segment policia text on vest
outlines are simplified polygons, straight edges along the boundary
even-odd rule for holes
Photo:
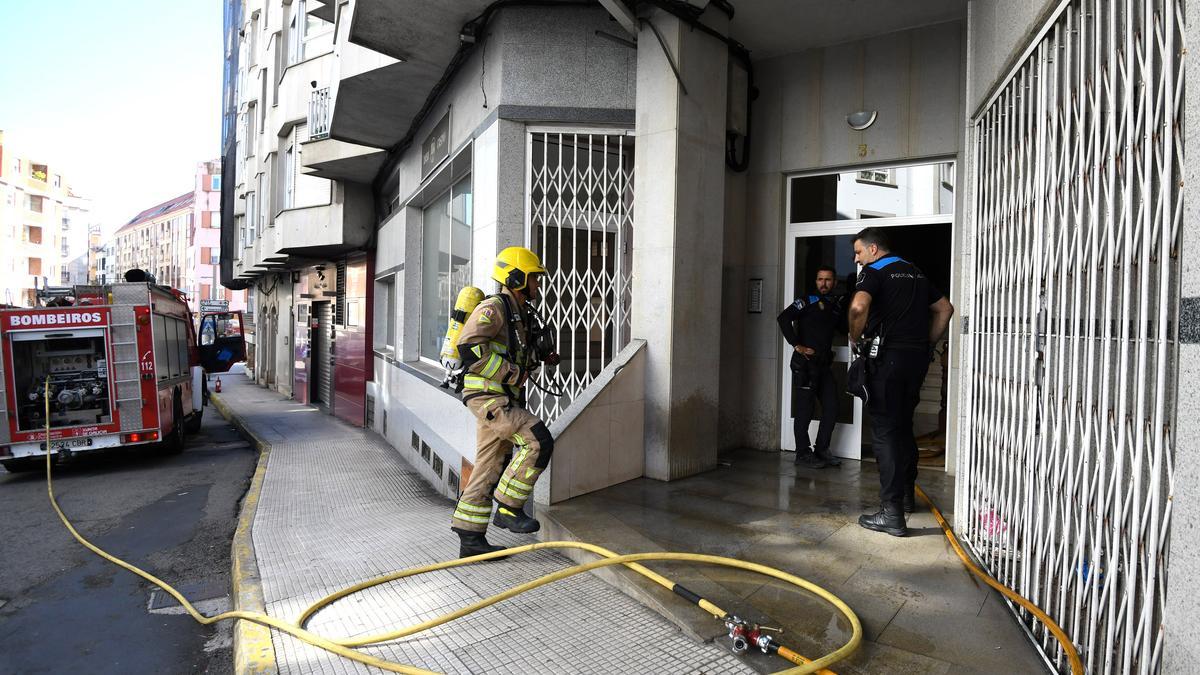
[[[777,321],[786,340],[793,348],[790,364],[792,375],[791,403],[796,447],[795,464],[814,468],[838,466],[842,463],[829,449],[837,416],[838,398],[831,366],[833,359],[832,351],[835,332],[845,333],[845,312],[846,296],[831,296],[836,282],[836,272],[831,266],[821,266],[817,271],[815,281],[816,295],[802,296],[778,314]],[[819,400],[821,413],[815,448],[811,445],[808,429]]]
[[[446,364],[459,368],[451,378],[461,387],[463,401],[477,419],[477,448],[474,468],[456,506],[450,528],[460,536],[460,557],[467,557],[502,549],[487,542],[485,535],[489,522],[517,533],[532,533],[540,529],[540,522],[524,513],[523,507],[533,491],[535,483],[550,461],[554,443],[546,424],[525,409],[525,385],[544,359],[549,363],[556,356],[534,346],[545,338],[530,329],[536,322],[531,302],[538,300],[541,277],[546,272],[536,254],[524,247],[508,247],[498,254],[492,276],[501,286],[500,293],[485,298],[473,307],[460,329],[452,320],[444,353],[459,358]],[[494,519],[492,513],[493,500],[497,503]],[[451,333],[458,331],[456,343]]]
[[[866,407],[871,417],[874,453],[878,464],[881,486],[879,512],[861,516],[858,523],[865,528],[898,536],[907,535],[905,513],[915,510],[914,486],[917,475],[917,447],[913,434],[913,417],[930,360],[930,348],[945,332],[954,308],[916,266],[891,253],[886,232],[878,228],[867,228],[857,234],[854,241],[855,261],[863,266],[848,312],[849,336],[856,353],[867,355]]]

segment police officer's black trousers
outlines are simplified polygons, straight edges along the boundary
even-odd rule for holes
[[[913,416],[918,403],[920,390],[928,368],[928,359],[925,350],[903,350],[893,349],[883,351],[870,367],[867,384],[869,396],[867,404],[870,415],[873,435],[873,450],[878,464],[881,486],[881,501],[900,505],[906,492],[916,481],[918,452],[913,433]]]
[[[821,413],[815,449],[828,450],[837,417],[837,392],[831,368],[828,364],[810,366],[807,387],[803,388],[797,386],[794,378],[792,392],[792,408],[797,453],[813,450],[808,431],[810,423],[813,418],[815,405],[819,400]]]

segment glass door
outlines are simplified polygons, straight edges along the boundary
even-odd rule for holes
[[[789,228],[786,255],[785,296],[783,301],[790,304],[799,298],[814,294],[817,267],[830,266],[837,271],[837,283],[831,294],[840,299],[850,292],[858,270],[853,259],[853,236],[858,230],[858,226],[835,226],[797,233]],[[846,393],[846,375],[851,356],[844,327],[835,332],[832,369],[838,404],[837,422],[832,436],[830,450],[836,456],[860,460],[862,452],[862,426],[863,414],[861,401]],[[783,371],[780,441],[782,449],[796,451],[794,427],[793,391],[789,366],[793,350],[786,341],[782,341],[783,349],[781,360]],[[819,404],[809,425],[809,437],[815,440],[819,425]]]

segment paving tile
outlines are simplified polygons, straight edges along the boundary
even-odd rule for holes
[[[435,493],[391,446],[371,432],[349,426],[281,397],[264,396],[264,391],[241,377],[228,377],[221,395],[272,448],[252,533],[269,614],[293,620],[316,600],[341,588],[397,570],[456,557],[458,539],[448,530],[453,503]],[[692,640],[666,619],[595,576],[587,573],[529,592],[419,634],[362,649],[373,656],[447,673],[599,673],[756,672],[719,645]],[[556,551],[539,551],[502,561],[438,572],[376,586],[324,608],[308,624],[318,634],[337,637],[376,635],[424,621],[574,563]],[[280,634],[272,634],[281,673],[366,673],[375,671]],[[531,537],[495,531],[488,536],[495,543],[510,546],[534,542]],[[633,632],[653,639],[631,639]]]

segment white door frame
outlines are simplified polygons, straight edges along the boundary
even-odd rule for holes
[[[791,302],[787,295],[791,290],[790,285],[795,276],[795,240],[799,238],[852,235],[867,227],[894,227],[947,224],[953,227],[954,217],[953,213],[925,215],[809,222],[787,224],[785,230],[785,262],[782,288],[784,301]],[[794,450],[796,444],[791,422],[791,390],[789,364],[792,351],[791,346],[780,337],[781,400],[779,434],[781,449]],[[855,398],[853,402],[853,423],[840,423],[835,427],[834,436],[830,449],[835,455],[852,459],[861,459],[861,444],[863,413],[861,399]],[[809,434],[814,440],[820,421],[815,419],[810,422]],[[840,357],[847,358],[849,353],[842,353]],[[848,347],[838,349],[848,352]]]

